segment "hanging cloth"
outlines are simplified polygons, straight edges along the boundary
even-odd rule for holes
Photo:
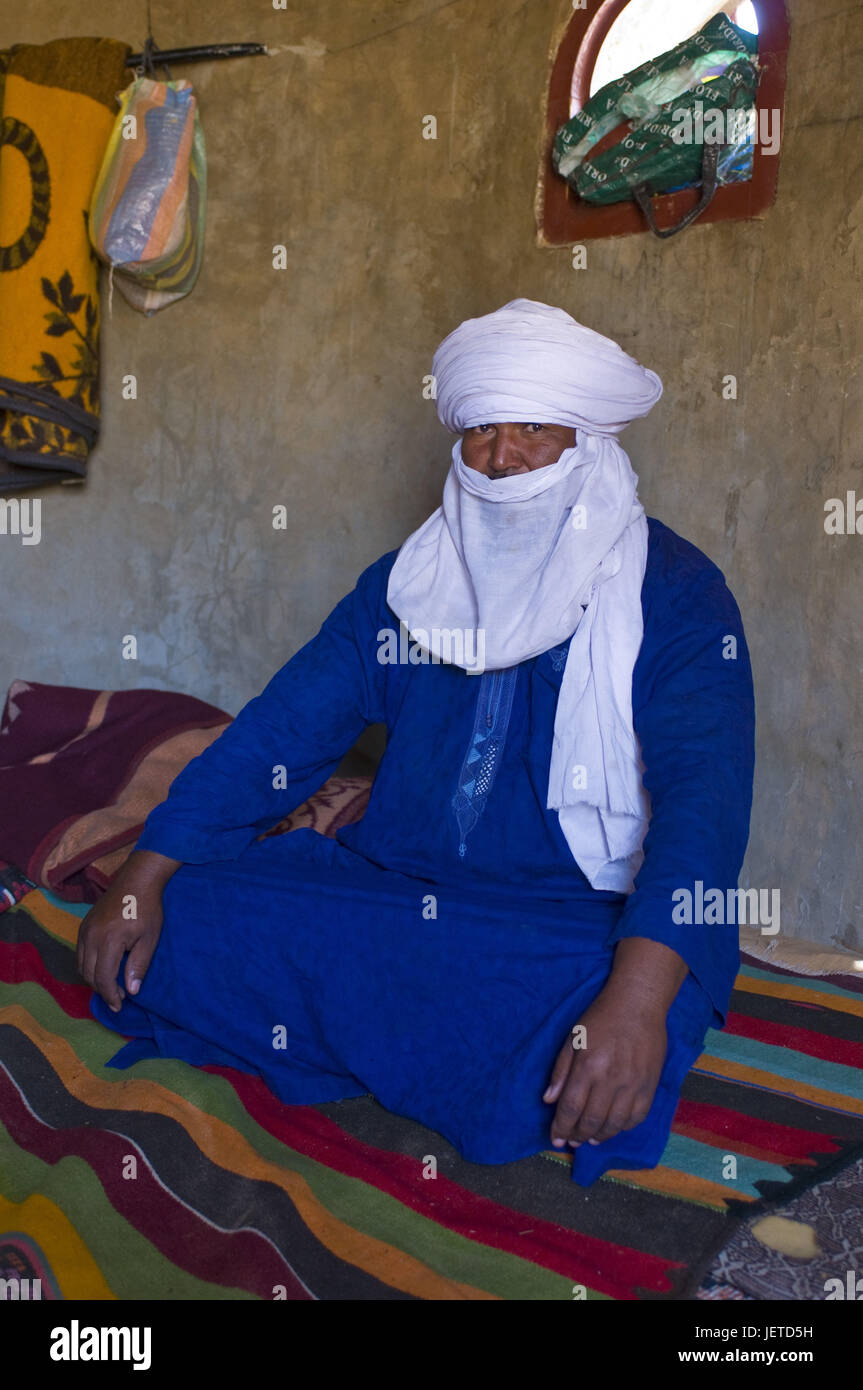
[[[39,45],[16,45],[0,52],[0,395],[0,493],[27,491],[49,483],[82,480],[99,430],[99,265],[88,240],[87,211],[116,110],[116,94],[129,78],[125,67],[131,46],[109,38],[66,38]]]

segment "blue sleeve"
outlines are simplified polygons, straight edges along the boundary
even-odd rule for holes
[[[651,800],[651,819],[643,847],[645,857],[611,940],[640,935],[675,949],[710,999],[722,1025],[740,961],[737,924],[686,922],[685,889],[692,897],[694,918],[699,888],[720,890],[726,903],[728,889],[736,889],[748,838],[753,783],[755,711],[751,667],[739,609],[719,570],[702,556],[704,564],[687,576],[685,585],[675,584],[669,601],[653,603],[633,686],[633,723],[641,744],[645,785]]]
[[[384,720],[384,666],[377,661],[377,640],[389,567],[384,556],[362,574],[355,589],[336,606],[317,633],[282,668],[211,745],[184,768],[171,785],[167,799],[150,813],[136,848],[156,851],[181,861],[193,863],[235,858],[261,833],[297,807],[328,778],[366,725]]]

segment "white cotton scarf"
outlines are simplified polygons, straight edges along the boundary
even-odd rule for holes
[[[518,299],[484,318],[466,321],[440,345],[433,366],[440,419],[454,431],[503,420],[574,425],[577,441],[553,465],[495,480],[463,464],[460,440],[454,446],[441,507],[402,545],[389,578],[387,602],[415,638],[437,658],[451,660],[453,647],[446,634],[462,634],[463,669],[476,671],[508,668],[572,639],[559,691],[550,759],[547,806],[558,811],[560,826],[576,861],[594,888],[629,893],[643,857],[641,847],[650,816],[639,746],[632,722],[632,672],[643,637],[641,594],[647,555],[647,524],[630,461],[614,436],[631,419],[647,413],[661,393],[661,382],[608,339],[581,326],[561,309]]]

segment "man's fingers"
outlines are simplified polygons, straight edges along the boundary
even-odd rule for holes
[[[543,1100],[548,1103],[552,1103],[557,1100],[569,1074],[574,1053],[568,1040],[561,1049],[555,1062],[550,1082],[543,1096]]]
[[[594,1142],[601,1143],[615,1136],[623,1130],[635,1127],[632,1118],[636,1103],[637,1095],[630,1087],[617,1092],[613,1098],[603,1124],[592,1136]]]
[[[617,1090],[610,1099],[605,1118],[599,1126],[593,1123],[601,1108],[601,1102],[597,1104],[595,1116],[590,1113],[594,1110],[593,1098],[575,1129],[575,1138],[595,1144],[604,1142],[622,1131],[634,1129],[647,1117],[656,1088],[642,1086],[635,1089],[628,1085]]]
[[[152,959],[157,942],[157,937],[153,934],[147,933],[139,938],[133,946],[128,957],[125,970],[125,981],[128,992],[133,995],[137,993],[143,980]]]
[[[94,987],[111,1009],[118,1011],[125,993],[117,983],[117,975],[125,944],[120,940],[113,938],[102,945],[95,967],[93,977]]]
[[[646,1119],[652,1105],[656,1090],[656,1084],[636,1093],[631,1109],[628,1121],[622,1128],[629,1130],[635,1128]]]
[[[604,1125],[615,1095],[607,1080],[594,1084],[572,1131],[569,1142],[598,1142],[597,1138]]]
[[[88,934],[86,928],[86,919],[80,923],[76,948],[76,963],[79,974],[89,983],[92,982],[88,979],[87,970],[87,956]]]
[[[82,963],[79,969],[83,978],[91,987],[95,987],[95,977],[99,954],[96,939],[90,933],[85,940],[82,952]]]
[[[551,1128],[552,1143],[556,1147],[563,1147],[573,1136],[580,1117],[592,1094],[591,1082],[576,1069],[571,1073],[569,1083],[565,1086],[557,1106]]]

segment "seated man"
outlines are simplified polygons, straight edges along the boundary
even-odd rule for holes
[[[719,571],[700,551],[643,512],[631,463],[615,437],[631,419],[646,415],[663,391],[658,377],[560,309],[523,299],[461,325],[442,342],[432,363],[440,420],[458,434],[440,508],[400,547],[372,564],[308,642],[209,748],[176,777],[166,801],[150,814],[136,850],[82,925],[78,968],[99,993],[92,1010],[104,1024],[132,1037],[118,1065],[156,1054],[258,1072],[283,1102],[309,1104],[372,1093],[384,1107],[436,1129],[471,1162],[503,1163],[553,1147],[572,1146],[574,1181],[587,1186],[607,1169],[653,1167],[666,1144],[680,1088],[710,1026],[722,1027],[739,959],[736,927],[681,924],[680,890],[735,889],[748,835],[753,773],[754,708],[750,667],[739,611]],[[309,829],[258,839],[329,777],[364,727],[380,721],[389,737],[364,818],[328,839]]]

